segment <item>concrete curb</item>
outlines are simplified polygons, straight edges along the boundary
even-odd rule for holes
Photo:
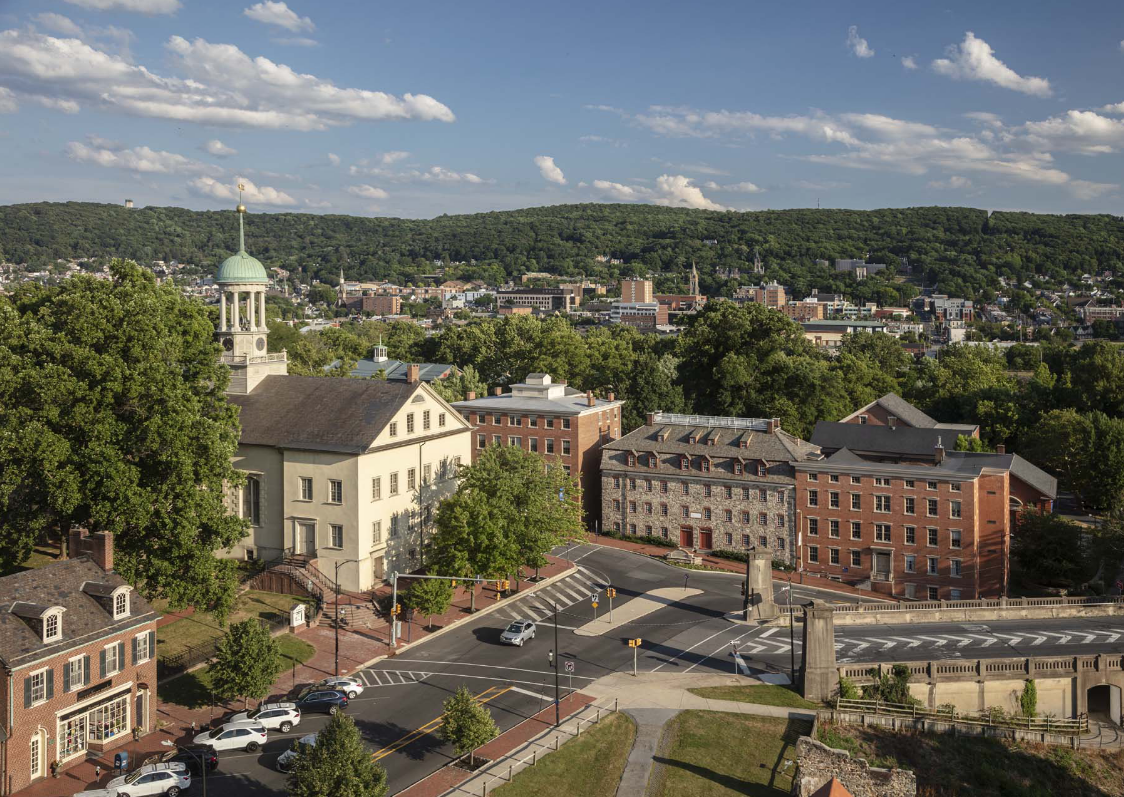
[[[447,632],[457,627],[461,624],[492,612],[502,607],[511,600],[531,594],[554,583],[563,578],[573,574],[579,567],[571,561],[570,568],[547,578],[506,599],[478,609],[475,613],[466,616],[420,639],[415,643],[400,644],[394,651],[395,656],[408,649],[418,646]],[[389,653],[378,656],[347,671],[341,670],[341,676],[345,672],[354,672],[364,669],[393,656]]]

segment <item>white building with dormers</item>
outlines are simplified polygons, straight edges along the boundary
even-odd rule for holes
[[[227,553],[230,557],[270,561],[285,557],[309,562],[347,591],[365,591],[381,585],[392,572],[409,572],[422,567],[437,503],[456,490],[458,469],[471,461],[471,425],[420,379],[418,366],[410,364],[406,381],[288,376],[286,353],[268,353],[265,300],[268,277],[262,264],[244,251],[244,206],[239,205],[240,251],[222,264],[215,280],[221,291],[218,337],[225,349],[221,359],[232,369],[227,399],[240,408],[241,437],[234,465],[248,480],[230,496],[231,508],[250,522],[250,533]]]

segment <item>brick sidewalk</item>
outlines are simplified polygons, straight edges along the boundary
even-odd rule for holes
[[[554,725],[555,711],[552,705],[505,732],[477,750],[477,756],[493,762],[509,753],[544,731],[550,730]],[[421,781],[397,793],[396,797],[434,797],[441,795],[472,777],[473,773],[455,766],[446,766]],[[561,699],[559,703],[559,716],[564,720],[593,702],[593,698],[576,691]]]
[[[866,590],[805,573],[791,573],[774,569],[772,575],[774,581],[787,582],[857,596],[873,598],[895,603],[900,602],[897,598],[870,590]],[[674,548],[658,546],[617,539],[603,535],[586,534],[586,540],[591,543],[661,558]],[[745,567],[744,563],[703,554],[696,552],[702,562],[706,566],[737,573],[744,573]]]
[[[112,778],[113,755],[120,750],[127,751],[132,769],[150,755],[170,750],[160,743],[167,739],[184,745],[193,738],[192,722],[198,732],[213,720],[219,720],[228,713],[242,709],[242,701],[219,702],[213,707],[190,708],[158,700],[156,713],[158,728],[138,741],[100,755],[91,754],[85,762],[66,767],[57,779],[48,777],[19,792],[20,797],[62,797],[106,783]],[[308,628],[298,636],[317,650],[308,661],[282,673],[274,684],[272,692],[265,702],[290,697],[296,690],[334,674],[336,634],[335,628],[325,625]],[[339,673],[348,675],[377,657],[395,655],[389,646],[389,625],[383,621],[368,627],[339,630]],[[403,622],[401,645],[415,644],[441,629],[470,618],[468,591],[458,586],[453,604],[445,614],[431,617],[432,630],[424,628],[424,617],[408,624]],[[572,569],[574,565],[566,560],[548,556],[549,565],[540,569],[540,577],[544,580]],[[496,604],[495,590],[488,586],[477,590],[476,612]],[[94,772],[97,765],[101,767],[101,781],[95,781]],[[519,581],[521,591],[534,584],[527,581]],[[521,592],[510,596],[507,601],[521,597]]]

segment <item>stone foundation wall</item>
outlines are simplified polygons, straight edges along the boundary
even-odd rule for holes
[[[851,757],[849,752],[831,748],[808,737],[801,737],[797,743],[797,768],[793,781],[792,796],[797,797],[808,797],[834,777],[840,781],[855,797],[915,797],[917,790],[916,776],[910,772],[898,769],[888,770],[870,766],[865,759]]]

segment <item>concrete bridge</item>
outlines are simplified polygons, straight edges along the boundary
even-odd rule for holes
[[[1036,680],[1039,712],[1072,718],[1083,714],[1120,724],[1124,671],[1124,602],[1119,598],[1044,598],[1015,600],[947,602],[924,604],[834,606],[815,602],[803,608],[803,660],[800,680],[805,696],[813,701],[831,699],[842,676],[859,685],[871,682],[871,670],[880,674],[898,663],[910,668],[910,692],[930,708],[951,704],[964,713],[996,706],[1015,712],[1026,679]]]

